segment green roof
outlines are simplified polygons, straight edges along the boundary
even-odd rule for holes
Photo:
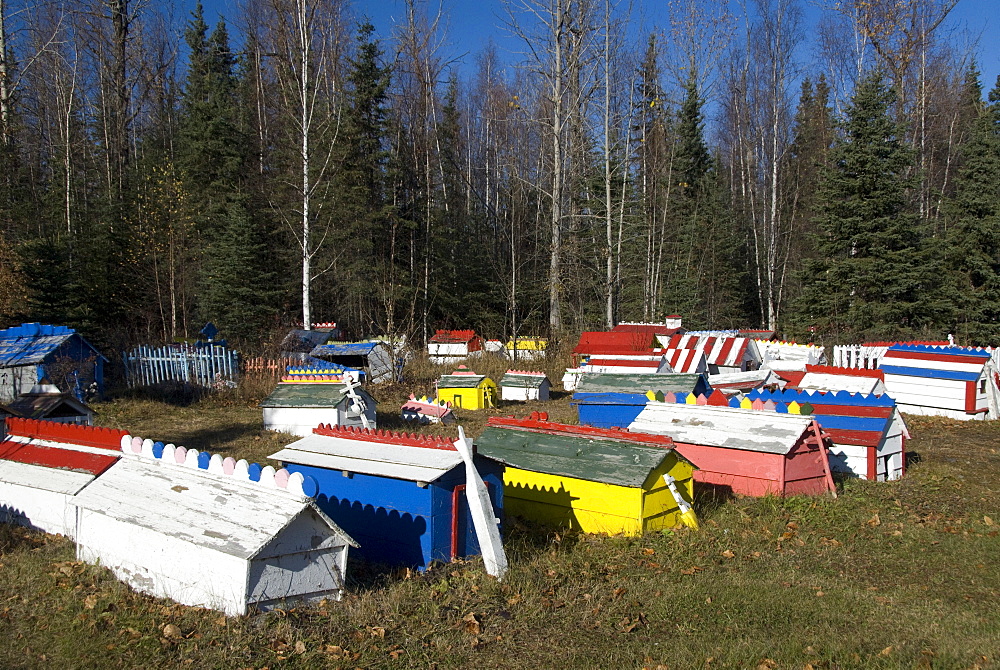
[[[260,403],[260,407],[334,407],[340,404],[346,396],[344,384],[310,383],[280,383],[272,393]],[[363,397],[371,397],[360,388],[355,391]]]
[[[686,374],[682,373],[666,374],[621,374],[583,373],[580,378],[575,389],[575,394],[586,393],[645,393],[649,390],[676,393],[680,392],[689,393],[697,388],[702,377],[700,374]]]
[[[589,436],[557,435],[524,431],[498,427],[488,427],[476,441],[478,453],[519,469],[629,487],[642,487],[652,471],[674,454],[672,450],[656,447],[643,446],[615,440],[595,439]]]
[[[438,388],[476,388],[485,380],[492,382],[484,375],[469,375],[465,374],[457,375],[442,375],[439,380],[438,384]]]
[[[500,386],[524,388],[540,388],[544,382],[548,381],[547,376],[541,375],[525,375],[513,373],[506,373],[501,379]]]

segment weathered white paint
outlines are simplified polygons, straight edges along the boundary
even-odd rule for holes
[[[233,615],[243,614],[253,605],[266,608],[286,599],[340,598],[348,545],[354,542],[306,497],[296,493],[286,471],[265,470],[259,483],[240,476],[247,470],[223,461],[223,475],[185,465],[195,450],[175,449],[167,457],[156,459],[129,453],[74,498],[72,504],[78,509],[76,532],[78,559],[107,566],[120,578],[146,594],[174,599],[182,604],[209,607]],[[287,482],[287,490],[280,489],[279,478]]]
[[[487,488],[474,464],[473,457],[473,442],[465,437],[463,428],[458,426],[459,437],[454,443],[466,467],[466,496],[487,573],[502,580],[508,568],[508,563],[499,532],[499,520],[493,514],[493,508]]]
[[[36,528],[48,533],[65,535],[72,538],[75,533],[75,511],[70,503],[72,497],[94,479],[93,475],[21,463],[0,460],[0,521]]]
[[[833,391],[847,391],[851,393],[856,393],[882,395],[886,393],[886,386],[880,379],[873,377],[861,377],[850,375],[842,375],[807,372],[796,387],[802,390]]]

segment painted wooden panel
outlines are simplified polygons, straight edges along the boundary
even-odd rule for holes
[[[248,601],[263,609],[281,605],[288,601],[301,601],[314,602],[324,599],[341,600],[345,578],[346,547],[341,546],[324,549],[285,554],[254,562],[250,567]]]

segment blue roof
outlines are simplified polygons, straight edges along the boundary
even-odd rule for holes
[[[373,349],[381,344],[380,342],[363,342],[359,343],[327,344],[316,346],[309,354],[316,357],[325,356],[366,356],[370,354]]]
[[[968,372],[920,368],[906,366],[880,365],[880,370],[887,374],[949,380],[966,381],[977,381],[981,376],[981,372]]]
[[[65,342],[74,336],[80,337],[80,340],[96,353],[100,355],[94,347],[88,343],[72,329],[62,326],[43,325],[38,323],[27,323],[17,327],[0,330],[0,367],[12,367],[42,363],[48,355],[55,351]]]
[[[983,349],[977,348],[956,346],[936,345],[900,344],[895,344],[887,348],[887,353],[897,351],[919,352],[937,354],[975,357],[985,359],[990,358],[990,354]]]

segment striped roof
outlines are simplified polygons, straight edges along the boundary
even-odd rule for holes
[[[707,359],[704,351],[696,348],[678,348],[665,350],[664,357],[667,363],[674,372],[679,373],[697,373],[707,371]]]
[[[990,360],[990,353],[982,349],[953,346],[941,346],[917,344],[896,344],[889,347],[880,362],[879,369],[886,374],[960,381],[977,381],[982,374],[984,365]]]
[[[678,349],[699,349],[704,350],[708,364],[735,367],[739,367],[744,359],[749,358],[755,360],[759,359],[759,353],[753,340],[742,337],[721,337],[710,335],[699,335],[692,333],[672,336],[664,346],[667,350]]]

